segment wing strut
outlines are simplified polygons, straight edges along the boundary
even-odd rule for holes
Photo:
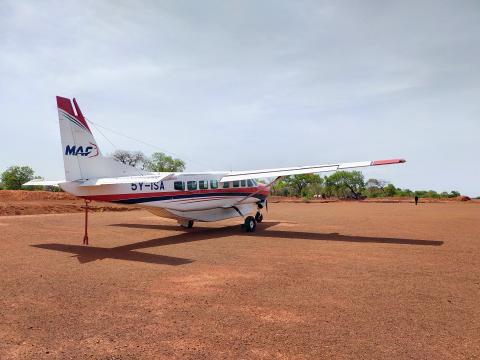
[[[258,190],[246,196],[237,203],[237,204],[241,204],[243,202],[247,199],[255,195],[261,191],[262,190]],[[268,184],[264,186],[267,187],[269,187],[273,185],[275,183],[282,178],[282,176],[278,176],[272,181]]]

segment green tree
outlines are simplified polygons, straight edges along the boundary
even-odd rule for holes
[[[273,186],[271,188],[271,193],[272,195],[281,196],[290,196],[290,190],[284,178],[283,178],[274,183]]]
[[[374,198],[383,196],[384,194],[384,188],[386,184],[387,186],[387,182],[388,181],[371,178],[365,184],[366,190],[365,188],[364,194],[368,197]]]
[[[392,197],[396,195],[397,194],[397,190],[393,184],[388,184],[383,190],[384,195],[388,197]]]
[[[311,183],[307,186],[307,190],[306,193],[307,198],[319,197],[319,196],[323,197],[324,193],[323,178],[319,177],[321,181],[317,183],[318,182]]]
[[[362,173],[358,171],[339,171],[325,178],[325,185],[327,194],[336,196],[340,198],[349,198],[360,199],[362,193],[365,189],[364,177]]]
[[[456,191],[451,191],[449,195],[447,196],[451,198],[457,197],[461,195],[460,192]]]
[[[424,197],[428,197],[426,196],[427,192],[428,191],[422,190],[417,190],[414,192],[414,196],[415,195],[421,198]]]
[[[161,152],[157,152],[152,154],[151,158],[146,162],[145,167],[147,170],[155,172],[179,172],[184,171],[185,167],[185,163],[183,160],[169,156]]]
[[[3,173],[1,177],[2,183],[4,188],[10,190],[16,190],[21,189],[22,185],[23,184],[33,179],[34,177],[34,172],[32,168],[28,166],[11,166]]]
[[[303,174],[301,175],[297,175],[286,177],[284,181],[285,181],[286,186],[290,188],[292,194],[296,196],[308,197],[309,195],[313,196],[313,194],[309,194],[309,189],[312,193],[316,188],[317,190],[317,186],[322,184],[323,180],[319,175],[315,174]]]
[[[412,190],[408,189],[397,189],[397,194],[398,196],[407,197],[412,197],[414,196],[414,192]]]
[[[430,190],[428,191],[427,191],[424,197],[429,198],[438,198],[441,196],[434,190]]]

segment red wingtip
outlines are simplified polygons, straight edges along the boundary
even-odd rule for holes
[[[404,159],[390,159],[388,160],[379,160],[373,161],[371,165],[374,166],[381,165],[396,164],[400,163],[404,163],[407,161]]]

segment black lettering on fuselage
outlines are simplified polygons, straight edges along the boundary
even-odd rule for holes
[[[154,190],[165,190],[165,186],[162,180],[161,182],[149,183],[131,183],[131,190],[134,191],[143,191],[145,187],[145,191],[148,189],[153,191]]]

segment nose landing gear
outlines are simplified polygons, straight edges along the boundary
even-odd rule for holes
[[[263,204],[261,202],[257,202],[258,210],[255,215],[256,216],[249,216],[245,217],[242,213],[237,207],[233,206],[233,207],[239,214],[241,216],[244,218],[244,222],[241,227],[246,232],[254,232],[256,228],[257,223],[259,223],[263,221],[263,216],[261,212],[259,211],[263,208]]]

